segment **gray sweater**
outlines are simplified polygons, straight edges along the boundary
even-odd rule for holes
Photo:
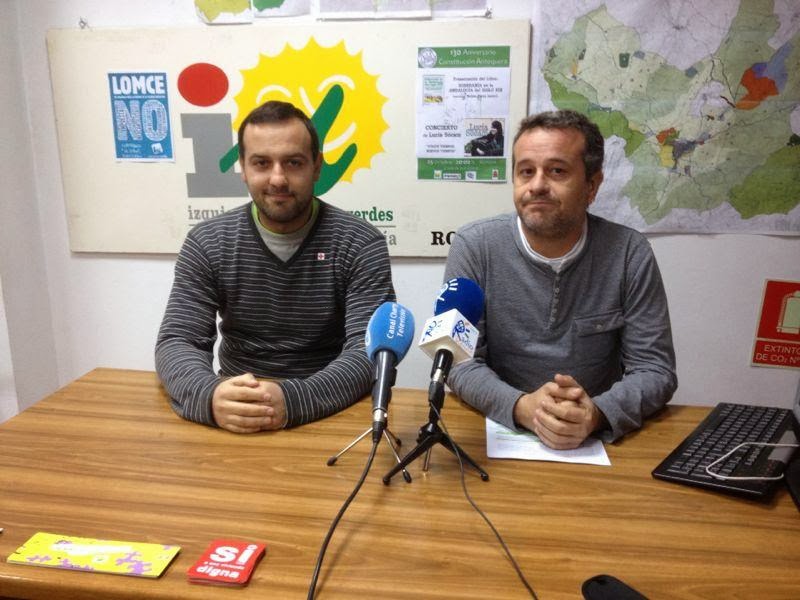
[[[589,214],[587,240],[582,252],[558,273],[531,258],[522,244],[514,213],[469,223],[457,232],[447,260],[445,278],[467,277],[479,284],[486,294],[485,314],[478,327],[481,333],[475,357],[454,367],[447,382],[456,394],[490,418],[514,430],[513,408],[519,396],[536,390],[558,373],[574,376],[605,416],[611,429],[600,433],[605,442],[614,440],[642,425],[644,419],[665,405],[678,387],[666,295],[656,261],[647,239],[636,231]]]
[[[387,246],[383,235],[372,225],[322,201],[315,224],[298,250],[286,263],[280,260],[266,247],[253,220],[249,204],[199,224],[190,231],[177,259],[173,286],[155,348],[156,367],[176,412],[188,420],[213,425],[211,398],[220,378],[251,372],[258,377],[278,378],[286,400],[287,426],[296,426],[337,412],[364,396],[371,386],[372,365],[365,352],[364,338],[367,324],[376,308],[394,297]],[[213,350],[217,335],[217,314],[222,338],[219,348],[220,375],[212,370]]]

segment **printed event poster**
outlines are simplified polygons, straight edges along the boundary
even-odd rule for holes
[[[94,572],[155,578],[161,575],[180,550],[180,546],[138,542],[111,541],[107,540],[71,536],[42,532],[37,532],[6,559],[12,563]]]
[[[108,75],[114,134],[117,160],[146,161],[171,161],[173,157],[170,124],[168,97],[167,75],[163,72],[113,72]]]
[[[371,0],[319,0],[317,17],[325,19],[345,19],[378,18],[384,19],[397,18],[430,18],[432,14],[431,2],[427,0],[382,0],[378,2]]]
[[[258,18],[279,17],[306,15],[311,13],[310,0],[253,0],[252,5],[254,16]]]
[[[509,123],[510,91],[510,46],[454,46],[450,47],[418,47],[416,141],[418,180],[445,180],[474,182],[505,181],[508,147],[505,133]]]

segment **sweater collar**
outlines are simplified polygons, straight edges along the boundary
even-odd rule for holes
[[[569,251],[560,257],[550,258],[544,256],[533,250],[524,234],[523,227],[520,217],[516,216],[516,222],[517,232],[522,245],[527,254],[535,261],[540,264],[548,266],[557,274],[565,267],[579,256],[586,244],[588,229],[588,217],[584,222],[581,236]]]

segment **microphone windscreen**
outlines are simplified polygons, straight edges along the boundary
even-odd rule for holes
[[[455,365],[474,356],[479,335],[479,331],[454,308],[442,314],[436,315],[427,320],[423,327],[423,332],[418,346],[432,359],[441,350],[446,350],[452,354]]]
[[[468,278],[458,277],[449,280],[443,285],[435,302],[434,315],[440,315],[450,310],[455,309],[471,323],[477,325],[483,313],[484,305],[484,294],[478,284]]]
[[[411,311],[396,302],[385,302],[375,310],[368,324],[365,337],[366,352],[369,358],[374,361],[376,353],[383,350],[387,350],[395,354],[397,364],[402,360],[410,348],[414,335],[414,320]]]

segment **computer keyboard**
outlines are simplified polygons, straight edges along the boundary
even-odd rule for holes
[[[756,498],[766,499],[771,496],[778,478],[795,449],[789,446],[798,442],[792,428],[793,418],[790,410],[764,406],[724,403],[719,403],[706,418],[694,430],[651,474],[656,478],[683,483]],[[748,444],[711,468],[711,472],[726,477],[746,477],[758,480],[733,480],[714,477],[705,468],[744,442],[780,443],[786,446],[774,447]]]

